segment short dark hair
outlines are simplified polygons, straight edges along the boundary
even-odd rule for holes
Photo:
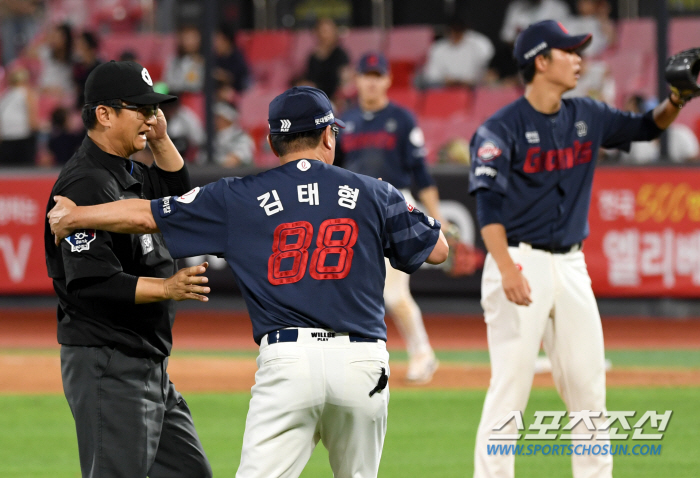
[[[271,134],[270,139],[273,147],[280,157],[288,154],[307,149],[313,149],[318,145],[325,128],[321,128],[312,130],[288,134]]]
[[[89,31],[85,31],[80,34],[82,38],[91,50],[98,50],[99,46],[99,41],[96,35]]]
[[[536,71],[535,62],[534,60],[524,66],[519,68],[519,73],[523,82],[527,85],[533,81]],[[542,55],[548,59],[552,59],[551,53],[551,49],[546,49],[536,56]]]
[[[89,131],[95,128],[97,124],[96,114],[95,107],[102,105],[111,107],[114,106],[121,106],[121,100],[113,100],[111,101],[95,103],[89,103],[84,105],[81,112],[81,117],[84,127]],[[121,108],[115,108],[115,112],[118,117],[121,112]]]

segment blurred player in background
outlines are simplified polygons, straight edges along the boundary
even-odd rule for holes
[[[363,55],[358,67],[357,86],[359,107],[347,111],[343,116],[347,127],[342,134],[340,144],[343,152],[341,166],[352,171],[387,181],[401,191],[409,204],[416,204],[409,189],[413,184],[418,190],[418,196],[427,213],[444,224],[439,209],[439,194],[425,164],[424,139],[422,130],[417,126],[412,113],[388,100],[388,90],[391,85],[391,78],[386,58],[377,52]],[[409,383],[421,384],[430,382],[438,364],[426,332],[421,312],[410,292],[408,275],[391,267],[387,261],[384,297],[387,310],[393,318],[407,345],[409,363],[406,379]]]
[[[609,441],[597,435],[595,439],[574,438],[589,433],[581,422],[574,421],[574,413],[586,413],[594,425],[601,426],[606,405],[606,380],[602,324],[582,249],[589,230],[587,221],[595,166],[600,147],[629,150],[631,141],[647,141],[658,137],[673,121],[686,100],[675,93],[644,115],[622,112],[589,98],[562,99],[562,94],[576,86],[581,70],[581,51],[591,43],[591,34],[570,35],[559,22],[548,20],[531,25],[517,37],[514,52],[525,86],[524,96],[492,115],[476,132],[471,143],[470,192],[476,196],[481,235],[489,252],[483,271],[481,301],[485,314],[492,374],[477,435],[474,478],[513,478],[515,454],[489,455],[488,444],[508,443],[499,434],[517,434],[514,421],[502,422],[508,414],[526,409],[541,343],[552,363],[552,377],[575,425],[571,431],[574,446],[608,446]],[[574,478],[608,478],[612,476],[611,454],[571,454]]]

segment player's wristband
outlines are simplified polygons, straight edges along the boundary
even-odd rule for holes
[[[684,102],[678,103],[676,103],[672,98],[672,96],[669,92],[668,98],[669,102],[675,107],[679,109],[682,109],[685,103]]]

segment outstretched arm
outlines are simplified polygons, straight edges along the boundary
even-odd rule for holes
[[[76,206],[74,202],[62,196],[55,196],[56,205],[48,213],[49,223],[57,244],[74,230],[79,229],[98,229],[118,233],[138,234],[160,232],[152,214],[149,200],[135,199],[129,199],[91,206]]]

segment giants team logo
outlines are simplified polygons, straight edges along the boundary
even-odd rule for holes
[[[491,141],[487,141],[478,149],[477,154],[478,158],[484,161],[490,161],[497,157],[501,155],[502,151]]]
[[[200,189],[199,187],[195,187],[195,188],[186,193],[181,196],[175,198],[178,202],[186,204],[190,204],[196,197]]]
[[[406,199],[406,205],[409,212],[413,212],[415,208],[413,207],[415,206],[411,205]]]
[[[71,245],[71,252],[80,252],[89,250],[91,243],[95,240],[96,236],[96,230],[92,229],[93,230],[79,230],[64,239]]]

